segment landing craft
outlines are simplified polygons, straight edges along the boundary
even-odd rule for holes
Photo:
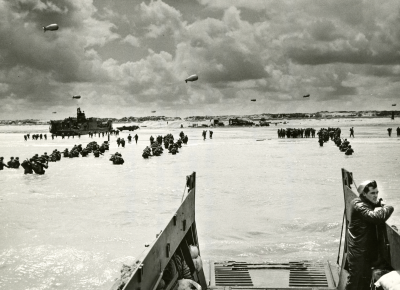
[[[71,98],[75,99],[79,99],[82,97],[79,95],[75,95]]]
[[[56,24],[49,24],[51,25],[43,26],[43,27],[44,32],[48,31],[46,30],[53,31],[58,30],[59,26]]]
[[[307,98],[310,97],[310,94],[306,94],[308,95],[304,95],[303,98]]]
[[[200,234],[197,230],[195,219],[202,215],[195,212],[196,206],[196,195],[200,196],[196,185],[196,171],[186,177],[184,191],[180,206],[173,214],[166,227],[156,236],[156,240],[140,255],[133,266],[124,265],[120,276],[114,283],[111,289],[227,289],[301,289],[344,290],[349,273],[346,258],[350,253],[348,245],[351,233],[347,230],[351,217],[351,203],[359,194],[353,186],[353,174],[342,168],[342,184],[344,197],[343,218],[338,220],[341,225],[339,244],[336,261],[326,261],[298,260],[296,255],[287,258],[292,262],[282,261],[271,262],[249,261],[209,261],[208,281],[205,276],[203,264],[207,259],[200,251],[199,244]],[[374,271],[372,283],[376,282],[383,289],[396,289],[386,285],[399,285],[398,274],[400,267],[400,235],[396,228],[383,221],[376,229],[376,239],[374,243],[374,252],[366,257],[372,258],[374,253],[378,253],[383,265]],[[177,275],[182,275],[182,264],[186,264],[185,272],[191,279],[179,279]],[[389,274],[381,275],[374,275],[378,271]]]
[[[50,120],[50,125],[49,132],[56,135],[61,136],[63,133],[66,137],[68,133],[68,135],[72,136],[89,134],[91,132],[95,132],[97,133],[104,132],[104,133],[112,131],[113,129],[111,120],[105,121],[99,120],[96,118],[86,118],[85,112],[80,110],[80,108],[77,108],[77,113],[76,117],[69,117],[62,120]]]
[[[198,76],[195,74],[190,76],[186,79],[185,80],[186,84],[188,81],[194,81],[198,80]]]

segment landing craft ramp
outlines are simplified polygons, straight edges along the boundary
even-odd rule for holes
[[[349,210],[351,201],[357,196],[352,190],[353,178],[352,173],[342,169],[342,179],[345,205],[341,232],[337,232],[340,239],[337,260],[333,265],[329,262],[301,261],[296,261],[285,263],[267,263],[230,261],[220,262],[210,262],[208,282],[205,277],[203,267],[198,267],[197,258],[193,258],[192,247],[197,247],[199,257],[202,258],[197,233],[195,218],[195,200],[196,178],[195,172],[186,177],[186,183],[187,193],[184,197],[178,209],[162,232],[156,236],[156,240],[150,245],[146,245],[146,249],[133,266],[123,266],[121,278],[117,279],[111,290],[177,290],[180,282],[185,279],[189,279],[197,283],[201,289],[228,290],[279,290],[334,290],[344,290],[348,274],[346,262],[347,252],[347,231],[350,215]],[[379,248],[380,254],[385,263],[385,271],[400,270],[400,233],[387,224],[377,227],[379,234]],[[180,269],[171,271],[172,268]],[[181,266],[185,264],[186,268]]]
[[[301,287],[301,289],[336,289],[336,285],[338,280],[338,276],[334,274],[338,271],[332,268],[328,262],[322,263],[303,261],[298,262],[281,263],[251,263],[229,262],[224,263],[218,262],[211,262],[210,271],[210,284],[209,289],[295,289]]]

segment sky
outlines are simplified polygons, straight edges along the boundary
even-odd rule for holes
[[[78,107],[85,111],[87,117],[167,116],[172,117],[262,114],[267,113],[306,113],[328,111],[392,110],[400,95],[400,1],[396,0],[179,0],[149,1],[115,0],[0,0],[0,119],[60,119],[75,115]],[[43,31],[42,27],[54,23],[60,27],[57,31]],[[198,74],[198,81],[184,83],[184,79],[193,74]],[[80,95],[82,99],[72,99],[72,95]]]

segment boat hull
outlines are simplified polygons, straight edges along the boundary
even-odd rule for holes
[[[139,129],[139,126],[138,126],[132,125],[134,126],[127,126],[117,127],[117,129],[121,131],[125,130],[132,131]]]
[[[98,133],[109,132],[113,130],[112,125],[112,121],[101,121],[94,118],[86,118],[84,113],[78,107],[77,112],[77,118],[70,117],[63,120],[51,120],[50,123],[49,132],[55,135],[61,136],[62,135],[68,136],[81,135],[85,135],[91,133]]]
[[[90,133],[107,133],[111,131],[112,131],[112,124],[111,124],[105,128],[103,128],[95,126],[88,126],[89,129],[81,129],[63,128],[59,126],[51,124],[49,130],[49,132],[53,134],[58,136],[62,136],[64,133],[64,136],[71,136],[86,135]]]
[[[161,233],[156,236],[156,240],[151,244],[146,246],[146,250],[138,259],[135,264],[131,266],[132,271],[128,276],[130,277],[125,281],[119,280],[113,285],[112,290],[117,289],[131,290],[144,289],[156,289],[164,278],[163,274],[170,260],[178,256],[186,261],[192,280],[201,285],[203,289],[207,289],[207,285],[203,269],[196,269],[191,256],[190,245],[195,245],[199,248],[195,218],[195,173],[187,176],[187,182],[188,192],[180,206]],[[164,289],[176,289],[178,281],[178,274],[175,274]],[[200,255],[200,248],[198,254]]]

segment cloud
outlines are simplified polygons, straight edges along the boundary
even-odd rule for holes
[[[217,1],[213,0],[198,0],[200,4],[211,8],[224,9],[231,7],[237,7],[250,9],[254,10],[258,10],[262,9],[266,7],[266,0],[254,0],[250,1],[246,0],[221,0]]]
[[[256,98],[258,107],[293,110],[298,98],[309,92],[316,100],[314,108],[323,107],[325,101],[340,106],[340,101],[365,98],[382,98],[386,93],[394,98],[398,87],[400,39],[400,2],[392,0],[383,2],[354,0],[320,1],[307,0],[225,1],[199,0],[191,10],[189,3],[155,1],[136,3],[111,3],[75,0],[30,0],[10,1],[0,0],[0,95],[0,100],[7,102],[7,109],[16,106],[26,112],[40,112],[40,106],[57,107],[54,111],[69,110],[76,105],[68,100],[72,94],[82,94],[81,105],[95,108],[96,113],[119,115],[125,112],[143,112],[153,108],[177,108],[191,113],[194,107],[200,112],[254,110],[254,103],[247,104],[247,98]],[[57,31],[43,33],[41,26],[57,22],[61,28]],[[185,84],[184,79],[195,72],[199,77],[199,81]]]
[[[61,1],[56,3],[62,8],[56,10],[49,0],[46,5],[39,5],[40,1],[20,1],[13,5],[2,3],[6,9],[2,10],[0,23],[1,55],[4,60],[3,67],[10,68],[20,65],[53,74],[57,80],[66,82],[73,81],[85,81],[96,78],[97,71],[87,71],[88,61],[84,50],[95,45],[102,45],[119,37],[110,30],[114,25],[104,21],[97,21],[93,16],[95,10],[79,1],[75,3],[65,2],[64,6]],[[41,33],[39,29],[43,24],[51,23],[54,21],[44,20],[43,12],[59,14],[59,30],[54,32]],[[70,19],[80,19],[76,23]],[[69,19],[68,21],[62,19]]]
[[[177,45],[176,57],[181,64],[181,68],[189,72],[197,72],[202,79],[211,84],[223,82],[234,82],[244,80],[265,78],[268,75],[264,68],[263,48],[252,26],[247,22],[240,19],[240,11],[234,7],[230,7],[225,12],[221,20],[209,18],[194,23],[187,27],[187,32],[181,42]]]
[[[324,18],[315,20],[315,17],[310,18],[310,24],[300,26],[302,30],[285,38],[283,45],[287,54],[292,60],[301,64],[317,65],[335,63],[368,64],[384,64],[399,63],[398,53],[397,52],[400,47],[400,40],[398,31],[394,31],[393,28],[399,25],[399,3],[391,2],[392,11],[388,10],[390,5],[385,4],[383,7],[378,7],[378,2],[374,1],[363,2],[361,1],[336,1],[328,1],[326,6],[320,6],[317,4],[313,6],[313,11],[319,17],[324,16]],[[305,19],[303,16],[299,19]]]
[[[121,40],[121,42],[130,44],[131,46],[135,47],[139,47],[140,45],[140,43],[137,37],[133,37],[135,36],[128,34],[125,38]]]
[[[166,33],[171,34],[178,34],[185,24],[182,20],[181,13],[173,7],[161,1],[151,1],[147,6],[144,2],[140,4],[140,16],[144,26],[146,26],[147,32],[145,36],[149,38],[155,38],[162,35]]]
[[[311,35],[314,40],[319,41],[334,41],[339,38],[343,37],[340,32],[338,32],[336,27],[333,21],[327,20],[317,20],[311,25],[310,30]]]
[[[0,98],[9,100],[10,96],[18,103],[19,108],[23,109],[18,100],[24,100],[29,111],[36,106],[57,104],[55,92],[57,86],[74,82],[104,81],[111,79],[102,67],[103,60],[89,48],[103,45],[120,37],[111,31],[114,25],[106,21],[101,21],[95,18],[96,9],[86,1],[38,1],[28,0],[15,2],[0,0],[0,56],[2,63],[0,70],[0,82],[8,84],[7,91],[0,91]],[[59,31],[51,31],[44,33],[41,27],[51,23],[59,23]]]

